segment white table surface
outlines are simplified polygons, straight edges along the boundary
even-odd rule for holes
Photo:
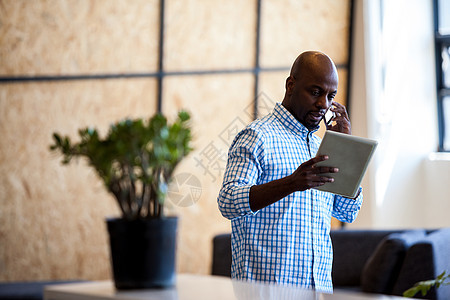
[[[233,299],[241,300],[266,299],[287,299],[326,300],[330,299],[339,300],[374,299],[404,299],[404,298],[380,295],[362,294],[352,293],[340,291],[335,291],[333,295],[318,293],[311,290],[305,290],[293,287],[244,282],[232,280],[226,277],[216,276],[185,274],[178,274],[176,286],[172,288],[164,289],[131,290],[125,291],[120,291],[116,290],[112,281],[100,281],[52,285],[46,286],[44,292],[44,300],[143,300],[189,300],[193,299],[200,300],[205,299],[220,300],[224,299],[228,300]]]

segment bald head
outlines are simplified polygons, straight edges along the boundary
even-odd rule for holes
[[[335,72],[337,76],[337,70],[333,61],[325,54],[321,52],[317,51],[307,51],[300,54],[294,62],[291,68],[290,75],[298,78],[303,73],[310,72],[317,68],[322,68],[327,69],[331,72]]]

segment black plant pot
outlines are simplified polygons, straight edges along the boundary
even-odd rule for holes
[[[123,219],[110,219],[106,220],[110,238],[110,246],[114,280],[117,289],[165,288],[175,285],[175,259],[176,247],[177,217],[168,217],[160,219],[142,219],[130,221]]]

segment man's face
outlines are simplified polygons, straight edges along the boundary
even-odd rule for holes
[[[286,107],[291,114],[306,127],[311,130],[317,127],[327,111],[332,104],[333,100],[336,95],[338,86],[338,76],[335,69],[328,65],[317,65],[309,70],[303,71],[301,75],[296,78],[295,75],[288,78],[286,84],[287,100]]]

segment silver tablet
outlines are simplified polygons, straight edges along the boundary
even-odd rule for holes
[[[329,173],[324,176],[334,177],[334,182],[327,183],[315,189],[330,192],[347,197],[352,198],[356,197],[360,185],[369,163],[377,145],[377,141],[369,139],[331,131],[326,131],[316,156],[324,155],[328,155],[330,159],[315,164],[319,166],[339,167],[339,173]]]

